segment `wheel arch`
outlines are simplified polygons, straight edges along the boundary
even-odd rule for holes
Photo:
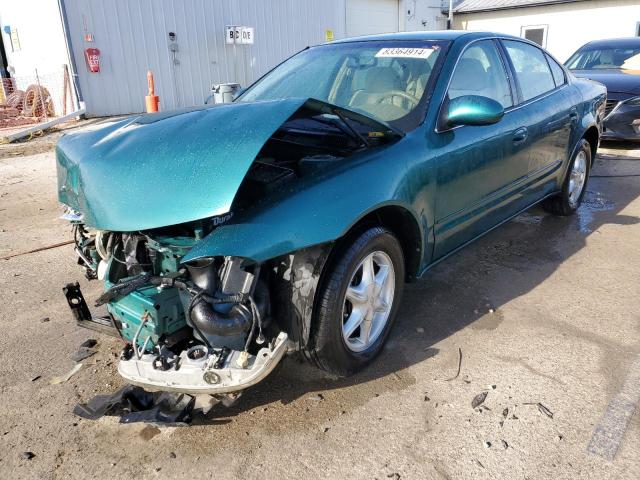
[[[419,223],[414,214],[405,207],[398,205],[385,205],[368,212],[355,222],[343,236],[336,241],[336,248],[332,250],[332,255],[340,251],[342,246],[348,244],[353,238],[369,228],[376,226],[384,227],[396,236],[402,248],[405,266],[405,280],[409,282],[414,281],[419,272],[424,250],[424,236]]]

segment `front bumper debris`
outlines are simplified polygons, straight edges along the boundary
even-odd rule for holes
[[[180,354],[179,369],[161,370],[154,367],[155,354],[144,354],[139,357],[135,356],[127,360],[123,359],[119,362],[118,370],[120,375],[131,384],[140,386],[149,391],[165,391],[192,394],[218,394],[239,391],[251,386],[263,380],[275,367],[287,352],[289,344],[288,336],[285,332],[281,332],[270,346],[266,346],[258,351],[255,356],[244,357],[243,352],[233,350],[224,360],[224,364],[219,368],[215,368],[219,358],[218,354],[214,353],[198,359],[189,358],[186,351]],[[241,366],[246,360],[246,368]]]
[[[67,284],[62,290],[78,326],[112,336],[120,337],[118,330],[109,316],[93,317],[81,291],[79,282]]]

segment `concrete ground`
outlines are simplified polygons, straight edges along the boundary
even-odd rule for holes
[[[119,341],[75,328],[60,288],[77,279],[90,299],[101,287],[83,280],[70,245],[0,261],[0,478],[235,478],[506,478],[640,479],[640,408],[633,414],[640,391],[640,164],[636,151],[618,150],[599,156],[584,205],[573,218],[555,218],[536,208],[501,227],[432,270],[422,281],[408,286],[395,329],[382,356],[361,374],[345,379],[330,379],[310,366],[289,358],[268,380],[248,391],[233,408],[217,407],[209,418],[200,418],[190,427],[157,427],[143,424],[119,425],[115,416],[89,422],[73,415],[74,404],[123,385],[115,370]],[[71,239],[69,226],[58,220],[54,154],[13,155],[9,152],[0,159],[0,256]],[[87,337],[98,338],[98,354],[83,361],[82,369],[66,383],[50,385],[51,378],[68,372],[75,364],[69,357]],[[484,391],[488,393],[482,406],[472,409],[472,399]],[[461,354],[461,373],[455,378]]]

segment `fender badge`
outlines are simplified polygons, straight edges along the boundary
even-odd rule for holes
[[[212,222],[214,226],[218,226],[223,224],[230,220],[233,216],[233,212],[229,212],[224,214],[216,216],[211,217]]]

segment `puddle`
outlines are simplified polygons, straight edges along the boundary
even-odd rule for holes
[[[471,324],[471,328],[475,330],[495,330],[504,321],[504,317],[501,311],[493,311],[485,314],[481,316],[475,321]]]
[[[538,225],[542,223],[544,216],[542,215],[534,215],[528,212],[524,212],[512,220],[518,223],[530,225]]]
[[[595,212],[609,211],[614,209],[615,205],[613,202],[606,200],[601,192],[594,192],[587,190],[582,202],[582,204],[576,212],[578,222],[579,232],[588,234],[593,232],[593,230],[590,226],[593,222]]]

